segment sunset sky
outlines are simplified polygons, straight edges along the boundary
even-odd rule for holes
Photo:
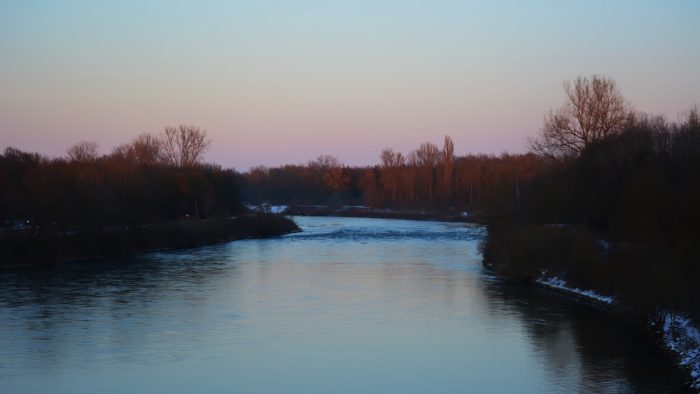
[[[526,138],[538,132],[545,112],[563,104],[562,82],[582,74],[598,73],[614,78],[627,99],[640,111],[666,114],[671,120],[700,101],[700,1],[357,1],[59,1],[0,1],[0,149],[10,146],[58,157],[77,140],[96,140],[104,153],[144,131],[159,132],[165,125],[193,124],[207,129],[214,142],[205,159],[241,170],[259,164],[303,163],[321,153],[333,154],[346,164],[376,164],[380,150],[387,146],[406,152],[426,140],[440,142],[446,133],[454,138],[457,154],[519,152],[526,148]]]

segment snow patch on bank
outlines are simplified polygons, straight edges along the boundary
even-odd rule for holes
[[[253,212],[267,213],[278,214],[282,214],[288,209],[288,205],[271,205],[269,204],[255,205],[250,204],[245,206]]]
[[[614,297],[602,295],[591,290],[581,289],[569,286],[565,280],[557,277],[548,277],[544,275],[535,281],[542,285],[587,298],[599,302],[610,305],[614,304],[615,300]]]
[[[668,313],[665,318],[663,325],[663,338],[666,347],[678,356],[680,365],[689,369],[691,377],[691,387],[700,392],[700,332],[690,319],[686,316],[679,314],[674,314]]]
[[[691,319],[682,314],[667,313],[664,319],[662,330],[663,342],[666,348],[677,356],[679,365],[689,370],[691,379],[690,386],[700,394],[700,331]],[[555,276],[547,276],[547,272],[543,272],[541,277],[536,280],[538,284],[609,305],[613,305],[615,301],[614,297],[602,295],[590,290],[579,289],[568,285],[565,280]]]

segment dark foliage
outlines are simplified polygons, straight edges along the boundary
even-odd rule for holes
[[[157,223],[138,227],[124,227],[101,231],[70,233],[47,233],[36,235],[27,230],[9,232],[0,238],[0,247],[3,252],[0,256],[0,267],[107,257],[125,256],[146,251],[195,247],[203,245],[240,239],[276,236],[300,230],[292,220],[276,215],[245,214],[232,219],[224,217],[200,220],[183,220]]]
[[[89,151],[91,154],[73,154],[78,158],[50,159],[8,147],[0,157],[0,266],[126,255],[148,250],[186,247],[241,238],[277,235],[298,230],[292,221],[281,217],[265,215],[248,215],[240,200],[240,175],[233,171],[195,162],[178,166],[159,158],[157,139],[144,135],[131,144],[118,147],[111,155],[95,156],[96,144],[83,143],[70,150],[77,152]]]
[[[29,226],[36,232],[49,231],[73,232],[87,230],[101,230],[116,226],[134,226],[157,222],[187,218],[205,218],[230,215],[242,211],[239,195],[239,176],[232,170],[226,170],[214,165],[201,165],[186,167],[178,167],[157,163],[142,163],[117,154],[105,156],[87,161],[49,160],[38,155],[7,148],[0,158],[0,223],[4,223],[6,227]]]
[[[544,159],[533,154],[515,155],[471,155],[459,157],[447,156],[439,152],[433,160],[426,164],[415,158],[416,154],[408,155],[414,159],[404,160],[401,154],[399,160],[389,161],[373,167],[349,167],[338,164],[338,167],[323,167],[312,162],[307,165],[291,165],[275,168],[256,167],[244,175],[243,197],[245,201],[255,204],[272,203],[295,205],[362,205],[373,208],[412,209],[439,211],[452,211],[463,210],[480,211],[495,198],[503,197],[500,192],[507,189],[510,194],[506,197],[517,202],[520,183],[532,178],[536,174],[544,170],[546,163]]]
[[[629,305],[647,314],[660,309],[700,312],[700,295],[697,284],[700,279],[700,127],[697,112],[693,110],[682,123],[670,123],[661,118],[638,116],[630,120],[623,131],[588,147],[578,156],[552,163],[551,167],[522,186],[520,208],[510,198],[495,198],[488,208],[489,234],[483,249],[486,263],[499,271],[517,278],[539,276],[543,270],[567,277],[571,282],[617,295]],[[511,191],[503,190],[501,194],[507,197]]]

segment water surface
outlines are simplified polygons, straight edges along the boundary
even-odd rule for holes
[[[681,393],[682,378],[667,359],[635,327],[617,320],[613,315],[552,292],[536,288],[502,283],[482,268],[477,246],[484,233],[480,227],[462,224],[373,219],[296,217],[304,232],[274,239],[241,241],[181,251],[148,254],[137,258],[67,264],[37,272],[0,272],[0,392],[7,393],[423,393]]]

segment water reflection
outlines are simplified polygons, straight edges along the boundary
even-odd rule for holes
[[[243,241],[183,251],[150,254],[138,258],[70,264],[36,271],[0,272],[0,392],[189,392],[205,390],[209,392],[484,392],[557,393],[586,392],[634,393],[679,392],[681,378],[639,332],[608,314],[542,289],[504,284],[481,269],[476,245],[484,230],[470,225],[366,219],[298,218],[305,232],[271,240]]]
[[[606,311],[557,293],[524,285],[507,284],[494,280],[484,282],[491,306],[491,317],[515,316],[522,325],[529,341],[538,353],[549,382],[555,385],[557,391],[564,392],[571,389],[570,383],[575,382],[579,392],[594,393],[682,393],[687,392],[682,383],[684,377],[673,365],[672,359],[651,342],[649,336],[638,326],[627,321],[612,311]]]

